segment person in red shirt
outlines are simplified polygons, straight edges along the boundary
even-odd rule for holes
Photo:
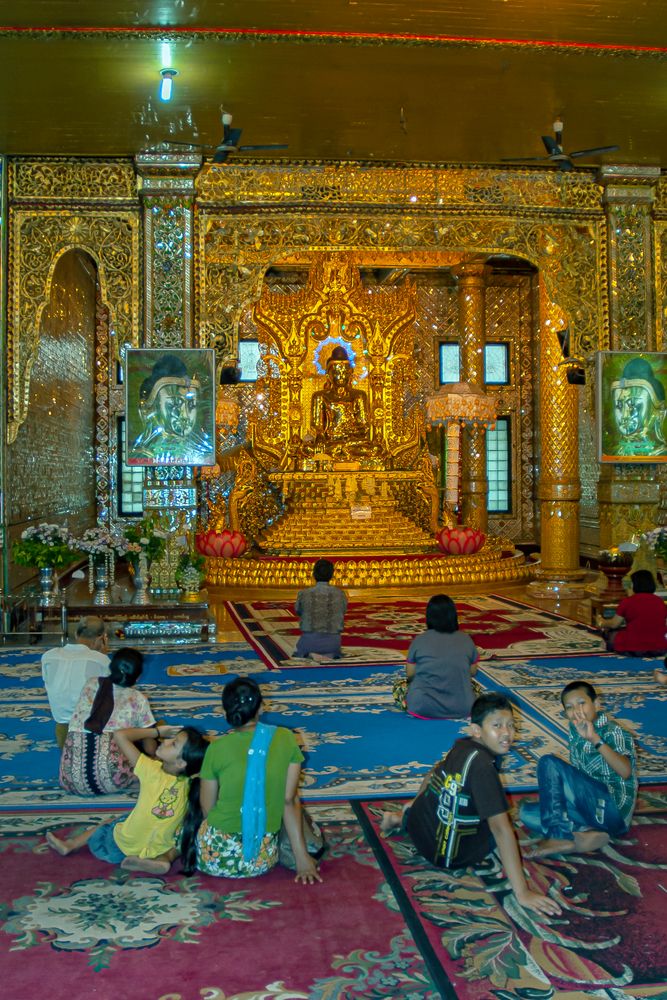
[[[631,574],[631,578],[633,593],[621,601],[616,610],[616,615],[607,622],[608,630],[603,631],[608,651],[630,655],[659,655],[667,652],[667,606],[661,597],[655,594],[656,585],[654,577],[649,570],[641,569]]]

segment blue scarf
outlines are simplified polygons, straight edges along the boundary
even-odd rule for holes
[[[242,808],[242,844],[244,861],[248,862],[254,859],[259,852],[262,841],[266,833],[266,810],[265,795],[267,755],[276,727],[262,723],[257,723],[248,754]]]

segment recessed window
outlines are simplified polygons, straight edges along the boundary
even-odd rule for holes
[[[258,377],[257,370],[257,365],[261,358],[259,348],[259,344],[257,340],[244,340],[239,342],[238,346],[239,360],[239,365],[241,372],[241,382],[252,382],[256,381]]]
[[[118,515],[125,517],[142,517],[144,510],[143,505],[144,471],[142,466],[128,466],[125,462],[125,418],[120,416],[117,425],[118,465],[117,487],[118,491]]]
[[[489,513],[511,513],[511,479],[510,475],[511,463],[510,416],[498,417],[494,428],[486,431],[486,455],[488,491],[487,509]]]
[[[509,344],[500,342],[488,342],[485,346],[485,383],[493,385],[504,385],[509,384]]]
[[[439,348],[439,380],[440,384],[460,381],[460,351],[458,342],[453,342],[449,343],[440,343]]]
[[[484,358],[484,378],[485,384],[496,385],[509,384],[509,344],[500,342],[490,342],[485,345]],[[460,348],[458,342],[439,343],[439,378],[440,384],[460,381]]]

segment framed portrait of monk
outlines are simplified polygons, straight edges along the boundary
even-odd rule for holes
[[[126,354],[125,376],[126,392],[126,463],[130,466],[210,466],[215,465],[215,351],[207,349],[129,349]]]
[[[597,359],[597,407],[598,457],[600,462],[627,463],[658,463],[667,461],[667,354],[654,352],[599,352]]]

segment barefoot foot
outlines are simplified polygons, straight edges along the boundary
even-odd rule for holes
[[[602,831],[589,830],[587,831],[579,831],[575,832],[574,837],[575,848],[578,853],[589,853],[600,849],[604,847],[608,844],[610,839],[608,834]]]
[[[654,671],[654,677],[657,682],[662,685],[667,685],[667,671],[656,668]]]
[[[120,864],[121,869],[132,871],[146,872],[152,874],[167,874],[171,866],[169,861],[159,858],[141,858],[137,856],[126,856]]]
[[[402,814],[397,812],[389,811],[383,811],[381,816],[380,829],[381,834],[385,837],[397,830],[400,829],[402,821]]]
[[[574,840],[570,840],[551,838],[543,838],[533,843],[533,845],[524,852],[525,856],[529,858],[536,858],[547,857],[558,854],[564,854],[571,853],[577,850]]]
[[[70,853],[71,849],[67,843],[67,842],[60,839],[53,833],[50,831],[46,833],[46,840],[50,847],[62,856],[66,856]]]

